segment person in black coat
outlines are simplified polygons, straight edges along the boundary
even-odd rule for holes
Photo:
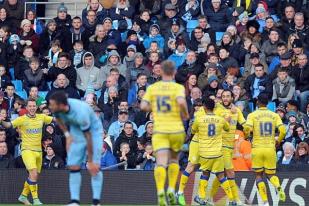
[[[176,82],[183,84],[184,84],[187,79],[188,74],[194,74],[197,76],[199,76],[203,71],[203,66],[198,63],[196,55],[194,51],[189,51],[187,54],[186,61],[181,65],[177,71],[175,78]]]
[[[138,138],[137,133],[138,132],[134,131],[132,122],[128,121],[123,125],[123,129],[119,136],[116,140],[114,146],[114,155],[117,155],[121,153],[120,150],[120,145],[124,142],[128,143],[130,147],[130,153],[136,154],[137,150],[137,142]]]
[[[51,90],[47,93],[46,100],[48,101],[50,96],[57,91],[64,91],[68,96],[70,98],[80,99],[80,96],[77,89],[71,86],[70,87],[69,81],[65,75],[65,74],[60,73],[57,77],[56,81],[52,84],[52,86]]]
[[[25,70],[29,69],[29,62],[30,58],[32,58],[34,53],[32,48],[29,46],[25,46],[23,50],[23,56],[20,57],[17,63],[14,68],[14,72],[15,78],[19,80],[23,80]]]
[[[233,19],[229,17],[228,13],[228,9],[226,5],[221,5],[221,1],[219,0],[213,0],[212,2],[212,6],[207,8],[203,8],[204,12],[204,14],[206,17],[212,29],[216,32],[222,32],[226,31],[226,29],[231,22],[232,20]]]
[[[14,159],[10,153],[8,152],[7,143],[5,142],[0,142],[0,169],[14,168],[15,166]]]
[[[49,81],[55,81],[58,75],[60,74],[64,74],[69,80],[70,86],[75,88],[77,77],[77,73],[75,69],[70,64],[70,58],[68,54],[66,53],[60,53],[58,57],[57,64],[57,66],[51,67],[48,71],[47,77]]]
[[[220,59],[219,63],[222,67],[222,75],[225,75],[228,69],[229,68],[231,67],[238,68],[238,63],[236,59],[230,55],[229,49],[225,47],[221,47],[219,51],[219,55]]]
[[[39,59],[35,57],[32,57],[29,62],[29,69],[25,70],[24,75],[23,87],[28,93],[30,90],[30,88],[34,86],[37,87],[39,91],[43,91],[47,90],[47,85],[45,79],[45,75],[42,69],[39,67],[40,65]]]
[[[58,30],[57,25],[54,19],[52,19],[48,21],[46,27],[42,33],[40,34],[40,38],[39,53],[42,55],[47,56],[50,48],[50,43],[55,40],[59,40],[61,43],[63,40],[63,36]]]
[[[164,7],[164,14],[165,14],[159,21],[160,32],[163,36],[167,35],[167,34],[170,29],[174,19],[176,18],[180,23],[180,26],[184,28],[185,26],[185,24],[183,20],[178,16],[177,15],[177,10],[176,6],[170,3],[167,3]]]
[[[256,102],[258,95],[264,93],[271,99],[273,90],[273,87],[272,82],[268,75],[265,73],[264,66],[261,64],[259,64],[255,66],[255,73],[249,76],[245,82],[245,89],[247,93],[247,96],[250,97],[251,101]]]
[[[296,164],[303,165],[308,165],[309,163],[309,147],[307,143],[305,142],[300,142],[297,147],[296,150],[295,154],[295,158]]]
[[[54,149],[52,145],[50,145],[46,147],[46,153],[47,153],[43,160],[43,161],[42,165],[43,169],[63,169],[65,166],[64,162],[61,157],[56,154],[55,155]]]
[[[95,35],[90,37],[89,40],[89,46],[88,50],[93,54],[96,60],[98,62],[103,55],[104,57],[108,44],[109,37],[107,36],[105,31],[103,25],[97,25],[95,31]]]
[[[11,80],[10,75],[9,77],[6,73],[6,68],[2,65],[0,65],[0,87],[2,91],[4,91],[6,87],[7,84],[11,82]]]
[[[90,37],[88,33],[87,33],[85,29],[82,25],[82,19],[79,17],[77,16],[72,19],[72,26],[69,30],[69,36],[68,40],[70,40],[67,44],[69,50],[70,52],[73,48],[73,44],[77,41],[82,41],[84,46],[84,48],[88,48],[89,44],[89,37]]]

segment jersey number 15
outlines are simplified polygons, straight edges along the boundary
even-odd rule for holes
[[[171,110],[170,97],[168,96],[157,96],[157,112],[163,112],[161,113],[169,112]]]

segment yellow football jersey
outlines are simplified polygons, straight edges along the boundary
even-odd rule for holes
[[[223,133],[223,147],[226,147],[232,149],[234,148],[234,143],[236,128],[238,122],[240,125],[244,125],[246,121],[240,109],[236,107],[235,110],[237,111],[233,113],[231,110],[232,109],[225,108],[224,106],[220,105],[221,106],[217,105],[214,111],[215,114],[224,117],[222,118],[230,117],[231,119],[229,123],[230,125],[230,130],[226,132],[225,130]]]
[[[12,126],[19,129],[20,135],[22,140],[21,149],[24,150],[42,151],[42,131],[44,124],[50,124],[54,118],[43,114],[36,114],[36,116],[32,118],[27,115],[24,115],[19,117],[12,121]]]
[[[172,81],[160,81],[148,87],[143,99],[144,100],[150,103],[153,114],[154,124],[154,133],[179,133],[184,131],[183,121],[182,121],[180,108],[177,102],[177,98],[185,98],[185,90],[183,86],[179,84]]]
[[[274,148],[276,143],[275,136],[275,129],[283,125],[282,121],[279,115],[278,114],[271,111],[264,107],[263,107],[249,114],[245,126],[251,128],[253,132],[253,138],[252,147],[255,148]]]
[[[201,157],[206,158],[211,158],[220,157],[222,154],[222,134],[223,130],[229,130],[229,123],[223,118],[219,116],[212,114],[207,114],[205,115],[198,115],[195,120],[192,126],[192,133],[194,134],[198,134],[199,148],[199,152]]]

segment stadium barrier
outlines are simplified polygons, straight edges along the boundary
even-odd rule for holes
[[[156,197],[155,184],[153,178],[153,172],[149,171],[139,171],[134,170],[130,171],[104,171],[104,186],[102,196],[102,204],[148,205],[156,203]],[[69,201],[68,180],[68,171],[64,170],[45,170],[41,175],[39,182],[39,196],[43,203],[48,204],[64,204]],[[307,184],[309,180],[309,175],[308,170],[304,171],[295,171],[291,172],[283,171],[279,172],[278,175],[282,183],[282,187],[287,195],[287,203],[279,205],[297,205],[302,206],[309,205],[309,190]],[[0,170],[0,204],[13,204],[17,203],[17,199],[22,189],[23,183],[27,176],[26,170],[20,169],[11,169],[9,170]],[[261,201],[258,196],[257,189],[255,185],[254,176],[252,172],[238,172],[236,175],[237,182],[240,188],[242,198],[247,200],[250,203],[257,204]],[[91,203],[91,192],[90,177],[86,171],[82,171],[83,181],[81,195],[81,203]],[[192,201],[192,197],[196,194],[200,173],[198,172],[191,175],[185,194],[188,202]],[[278,199],[274,188],[269,184],[267,184],[269,188],[269,198],[273,206],[278,205]],[[215,199],[217,203],[225,199],[222,191],[220,191]]]

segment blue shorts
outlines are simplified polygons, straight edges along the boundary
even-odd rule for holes
[[[80,142],[76,141],[75,143],[73,139],[73,141],[67,155],[67,165],[70,166],[81,166],[83,162],[84,163],[86,162],[87,150],[87,143],[86,141]],[[92,133],[93,153],[93,162],[97,164],[100,164],[101,157],[102,153],[103,141],[102,133],[98,132],[94,132],[96,133]]]

